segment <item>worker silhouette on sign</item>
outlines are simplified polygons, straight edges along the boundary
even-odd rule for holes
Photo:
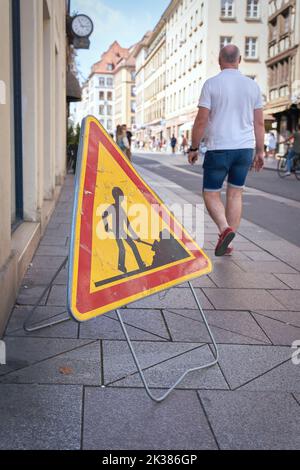
[[[122,206],[122,203],[124,199],[124,192],[118,187],[113,187],[112,194],[115,202],[110,206],[107,209],[102,215],[105,231],[114,233],[119,252],[118,261],[118,270],[126,274],[127,272],[125,261],[126,252],[124,242],[128,244],[134,256],[140,271],[145,271],[146,266],[141,257],[136,244],[140,240],[132,228],[126,213]],[[112,213],[112,225],[109,229],[108,216]]]

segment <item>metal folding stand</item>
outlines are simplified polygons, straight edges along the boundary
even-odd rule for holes
[[[178,386],[189,373],[211,367],[217,364],[219,360],[219,354],[217,345],[196,293],[190,280],[188,283],[208,333],[214,348],[213,357],[214,355],[214,360],[202,365],[186,370],[178,379],[162,396],[158,397],[154,396],[151,392],[136,354],[120,312],[118,309],[116,310],[117,316],[124,334],[143,384],[147,395],[155,402],[159,403],[166,399],[171,392]],[[68,312],[66,310],[49,318],[50,319],[34,324],[29,324],[33,317],[41,301],[53,284],[58,275],[65,267],[69,258],[66,257],[59,267],[42,293],[36,302],[33,308],[23,324],[23,327],[26,332],[33,332],[71,320],[70,315],[57,319],[58,316]]]
[[[141,366],[138,359],[136,354],[124,323],[119,310],[116,310],[117,315],[132,355],[137,368],[146,391],[149,397],[155,402],[159,403],[166,399],[171,392],[181,383],[188,373],[211,367],[217,364],[219,360],[219,355],[218,348],[213,335],[198,298],[193,286],[190,281],[188,283],[196,303],[198,307],[199,311],[213,344],[214,348],[214,360],[203,365],[186,370],[178,379],[162,396],[158,397],[154,396],[151,392],[148,385]]]

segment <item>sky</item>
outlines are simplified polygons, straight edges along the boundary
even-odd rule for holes
[[[170,0],[71,0],[71,14],[76,13],[81,13],[89,15],[94,23],[94,31],[90,38],[91,44],[89,50],[77,50],[77,61],[80,79],[82,81],[88,77],[91,66],[100,59],[101,55],[116,39],[122,47],[128,47],[139,41],[147,31],[153,29],[162,14],[170,2]]]

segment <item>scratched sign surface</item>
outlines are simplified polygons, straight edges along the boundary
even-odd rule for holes
[[[96,119],[89,116],[82,121],[81,142],[78,156],[69,262],[68,295],[68,308],[71,315],[78,321],[85,321],[135,301],[211,271],[211,262],[170,212],[160,199],[143,180],[126,157]]]

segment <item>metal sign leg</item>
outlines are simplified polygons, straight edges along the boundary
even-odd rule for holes
[[[150,390],[145,377],[143,371],[136,354],[121,315],[120,311],[116,310],[117,315],[129,347],[135,363],[146,391],[149,397],[155,402],[159,403],[166,399],[169,394],[176,388],[189,373],[195,371],[211,367],[217,364],[219,360],[219,354],[217,345],[204,313],[200,303],[193,286],[192,286],[191,282],[188,283],[199,310],[200,314],[207,329],[209,335],[212,341],[214,348],[214,360],[210,362],[197,367],[186,370],[172,386],[172,387],[168,389],[166,393],[159,397],[154,396]]]
[[[64,322],[70,320],[69,316],[54,320],[53,319],[62,314],[66,312],[66,310],[62,311],[61,313],[51,317],[43,322],[38,323],[34,324],[29,324],[31,320],[32,320],[36,310],[40,304],[40,303],[44,296],[47,292],[52,286],[54,282],[58,275],[66,265],[69,257],[66,257],[57,270],[49,283],[45,288],[42,293],[34,305],[28,316],[25,320],[23,324],[23,329],[27,332],[31,332],[38,331],[42,329],[47,327],[56,325]]]

